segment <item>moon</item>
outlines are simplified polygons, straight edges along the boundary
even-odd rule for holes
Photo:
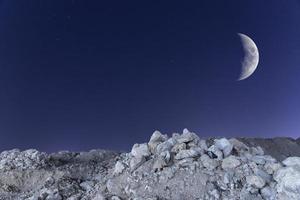
[[[238,79],[238,81],[244,80],[245,79],[251,76],[255,71],[258,65],[259,61],[259,53],[258,49],[256,45],[252,39],[246,35],[241,33],[238,33],[239,37],[240,37],[241,41],[244,51],[244,57],[242,62],[242,66],[241,73]]]

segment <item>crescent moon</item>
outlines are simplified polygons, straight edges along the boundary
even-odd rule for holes
[[[244,51],[244,57],[242,62],[242,66],[241,73],[239,77],[238,81],[243,80],[247,78],[253,74],[257,67],[259,62],[259,53],[258,49],[256,45],[252,39],[246,35],[241,33],[238,33],[239,36],[241,40]]]

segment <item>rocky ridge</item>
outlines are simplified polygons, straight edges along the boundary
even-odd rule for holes
[[[170,137],[158,131],[154,131],[148,143],[134,144],[130,152],[126,153],[98,150],[77,153],[64,151],[52,154],[48,154],[33,150],[20,151],[16,149],[9,151],[5,151],[0,154],[0,199],[49,200],[60,200],[64,199],[73,200],[85,199],[100,200],[120,200],[127,199],[140,200],[144,199],[153,200],[176,200],[205,199],[210,200],[225,199],[273,200],[300,199],[300,148],[299,141],[283,138],[284,144],[280,144],[280,140],[248,139],[244,138],[236,139],[217,138],[204,140],[185,128],[182,134],[175,133]],[[287,148],[286,144],[292,146]]]

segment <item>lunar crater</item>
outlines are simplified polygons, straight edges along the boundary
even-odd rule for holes
[[[241,40],[243,46],[244,52],[244,56],[243,58],[241,71],[240,76],[238,80],[243,80],[251,76],[255,71],[258,65],[259,61],[259,52],[257,47],[253,40],[245,34],[240,33],[238,34]]]

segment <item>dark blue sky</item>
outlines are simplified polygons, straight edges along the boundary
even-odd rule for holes
[[[43,151],[72,150],[85,150],[95,148],[126,150],[134,143],[148,140],[154,130],[158,129],[165,133],[180,132],[186,127],[204,137],[213,136],[239,136],[264,137],[283,136],[300,137],[300,0],[294,0],[202,1],[108,1],[84,0],[0,0],[0,150],[15,148],[36,148]],[[239,82],[235,81],[239,76],[243,54],[238,32],[248,34],[256,43],[260,52],[260,62],[256,71],[250,78]]]

